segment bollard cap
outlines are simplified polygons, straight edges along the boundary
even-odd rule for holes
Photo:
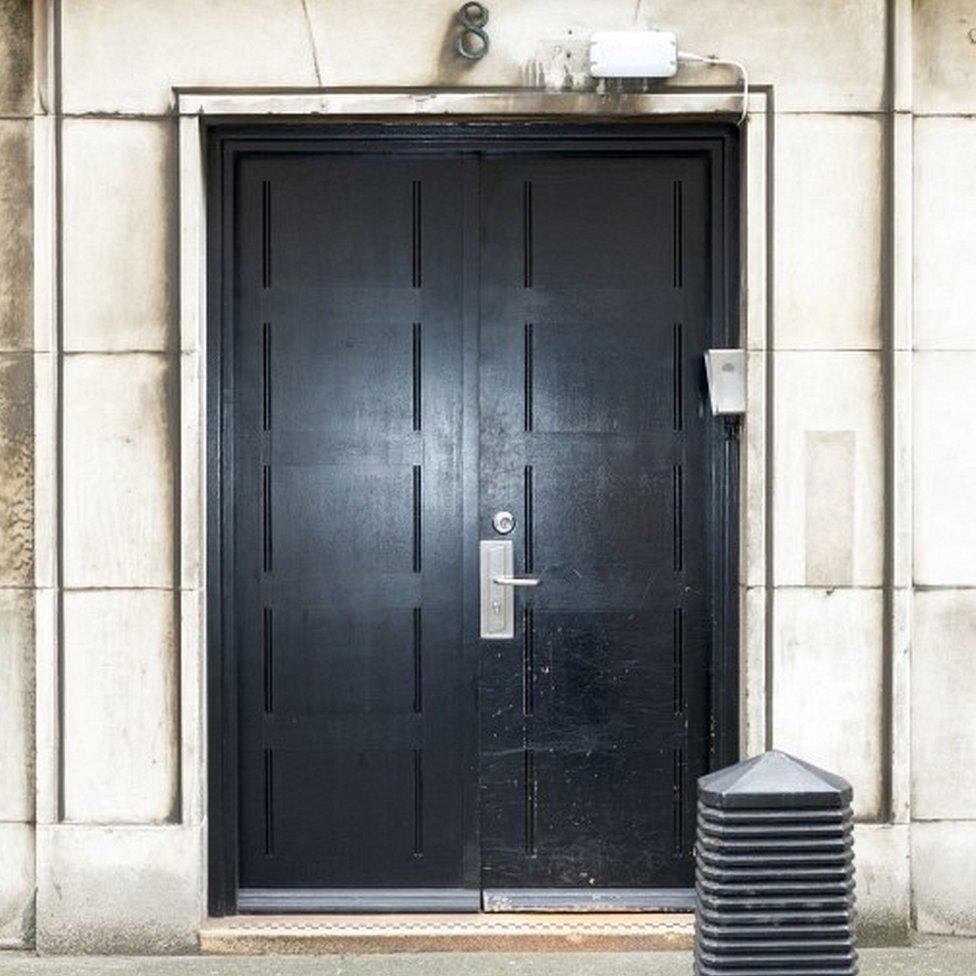
[[[698,782],[699,799],[710,806],[721,808],[782,809],[818,808],[844,808],[851,803],[853,792],[851,785],[844,778],[814,766],[778,750],[772,750],[759,756],[701,777]]]

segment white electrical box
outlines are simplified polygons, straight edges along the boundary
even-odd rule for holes
[[[709,349],[704,353],[708,389],[712,413],[716,415],[743,414],[746,409],[746,355],[743,349]]]
[[[629,31],[598,32],[591,36],[589,50],[591,75],[595,78],[663,78],[675,76],[678,67],[676,34],[672,32],[652,30],[635,30]]]

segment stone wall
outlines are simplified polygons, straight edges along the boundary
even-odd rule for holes
[[[918,0],[914,8],[914,340],[911,345],[914,430],[914,567],[912,663],[912,874],[914,918],[922,931],[976,934],[976,788],[972,773],[976,763],[976,526],[971,515],[976,491],[976,410],[972,370],[976,369],[976,318],[971,291],[976,275],[976,169],[971,164],[976,144],[976,4],[972,0]]]
[[[965,395],[976,363],[976,331],[968,295],[976,254],[976,0],[708,0],[494,1],[491,5],[491,54],[472,66],[452,55],[454,0],[423,0],[395,8],[370,0],[272,0],[244,5],[202,0],[35,0],[0,0],[0,649],[0,773],[13,787],[0,798],[0,937],[13,944],[32,940],[36,850],[37,942],[42,950],[170,951],[193,945],[205,905],[203,733],[181,706],[180,622],[200,610],[178,533],[180,466],[179,225],[174,87],[517,86],[579,70],[582,47],[592,30],[653,25],[677,29],[683,49],[743,59],[755,84],[773,87],[770,348],[751,352],[750,377],[770,377],[769,564],[742,579],[747,636],[768,662],[766,742],[843,772],[855,784],[862,930],[869,939],[902,937],[912,916],[923,931],[976,933],[976,756],[976,522],[969,516],[976,487],[976,400]],[[731,82],[723,68],[686,68],[680,84]],[[37,210],[32,303],[32,152]]]

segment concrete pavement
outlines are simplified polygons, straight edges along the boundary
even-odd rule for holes
[[[26,953],[0,952],[0,976],[691,976],[691,954],[686,952],[612,953],[457,954],[324,956],[248,957],[220,956],[153,957],[37,957]],[[976,941],[946,941],[903,948],[861,950],[861,976],[976,976]]]

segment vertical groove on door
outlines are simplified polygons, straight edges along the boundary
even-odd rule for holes
[[[422,185],[420,180],[414,180],[412,186],[412,286],[419,289],[422,285]]]
[[[673,567],[675,572],[680,572],[683,567],[683,469],[681,463],[673,466]]]
[[[268,432],[271,428],[271,322],[264,322],[262,328],[262,400],[263,404],[262,417],[263,430]]]
[[[534,624],[532,607],[524,607],[523,612],[523,715],[528,716],[533,714],[534,700]]]
[[[422,561],[422,465],[413,465],[413,571],[417,573],[421,572]]]
[[[412,370],[413,382],[412,395],[413,431],[420,431],[422,424],[422,328],[421,322],[414,322],[412,334]]]
[[[683,612],[682,607],[675,607],[673,614],[673,708],[675,715],[680,715],[684,709],[684,693],[683,689],[684,669],[684,635]]]
[[[673,184],[673,286],[680,289],[683,285],[683,190],[682,181],[676,180]]]
[[[415,857],[422,857],[424,845],[423,840],[423,782],[422,749],[416,748],[413,751],[414,777],[414,843],[413,852]]]
[[[422,612],[420,607],[413,607],[413,656],[414,678],[414,694],[413,709],[415,713],[422,713]]]
[[[524,326],[524,429],[527,433],[533,430],[533,376],[534,372],[533,357],[533,323],[527,321]]]
[[[271,249],[271,182],[265,179],[262,183],[262,285],[264,289],[270,289],[272,280]]]
[[[676,322],[673,326],[673,359],[672,363],[673,385],[673,428],[674,432],[681,432],[683,425],[683,382],[682,373],[683,351],[682,323]]]
[[[532,855],[536,853],[536,812],[537,797],[536,780],[534,766],[534,751],[530,749],[524,749],[524,790],[525,850],[527,854]]]
[[[274,688],[273,684],[274,678],[273,655],[273,611],[271,607],[265,606],[263,616],[263,636],[264,668],[263,672],[264,682],[264,709],[266,714],[272,713],[274,709]]]
[[[683,810],[684,776],[684,769],[683,750],[676,747],[673,751],[673,848],[675,855],[681,855],[684,848]]]
[[[270,572],[272,568],[273,543],[272,536],[272,491],[271,466],[266,464],[263,467],[263,564],[265,572]]]
[[[533,209],[532,198],[533,186],[531,181],[524,181],[523,186],[523,287],[530,289],[533,285]]]
[[[273,814],[274,804],[274,787],[273,750],[265,747],[264,754],[264,810],[265,814],[264,851],[266,856],[274,856],[274,818]]]
[[[533,520],[533,479],[534,473],[532,465],[525,465],[524,470],[524,517],[525,521],[524,532],[524,553],[525,569],[527,573],[533,571],[534,561]]]

